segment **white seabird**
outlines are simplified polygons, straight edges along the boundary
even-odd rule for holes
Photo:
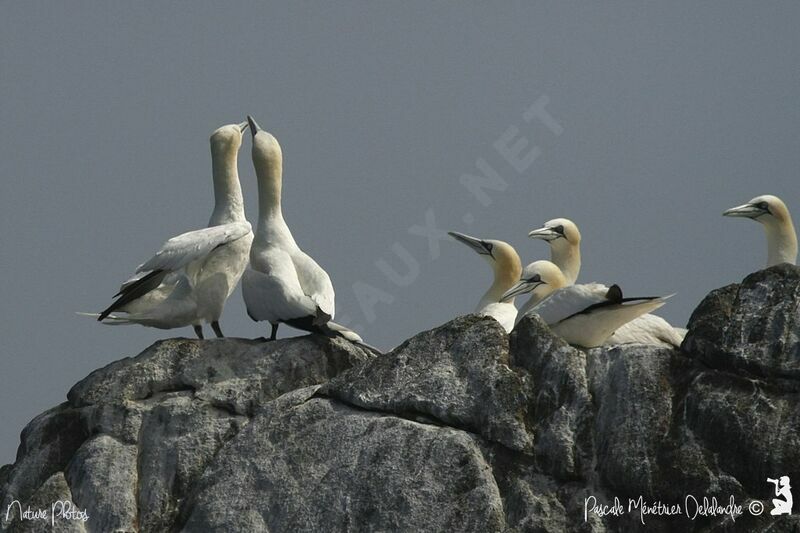
[[[237,166],[237,157],[247,123],[221,126],[210,137],[215,205],[207,227],[179,235],[168,240],[154,256],[137,268],[135,275],[121,286],[115,302],[96,316],[98,320],[110,325],[135,324],[163,329],[169,329],[192,325],[198,337],[203,338],[202,323],[209,323],[217,337],[223,337],[219,322],[225,303],[237,284],[244,270],[253,236],[250,223],[245,219],[242,195]]]
[[[456,232],[448,232],[452,237],[468,246],[488,261],[494,272],[494,282],[480,300],[474,312],[480,315],[492,317],[500,323],[508,333],[513,329],[517,313],[513,298],[505,302],[500,302],[501,296],[518,281],[522,270],[521,261],[517,253],[512,246],[505,242],[497,240],[483,240]]]
[[[250,254],[250,260],[242,279],[243,295],[248,314],[254,321],[269,321],[272,326],[270,340],[275,340],[279,324],[285,323],[301,330],[332,336],[341,336],[358,343],[364,343],[355,332],[331,321],[335,314],[335,293],[329,275],[308,255],[299,248],[283,218],[281,206],[282,178],[282,151],[277,139],[268,132],[260,128],[253,118],[248,116],[253,141],[252,156],[258,183],[259,207],[259,218]]]
[[[574,284],[579,276],[581,265],[581,254],[580,249],[581,235],[576,224],[567,218],[558,218],[548,221],[542,228],[529,232],[529,237],[547,241],[551,250],[551,261],[562,270],[568,285]],[[684,328],[676,328],[660,317],[652,314],[645,314],[625,324],[605,342],[609,345],[613,345],[630,343],[661,344],[669,346],[680,347],[686,332]],[[537,303],[536,296],[532,296],[531,300],[523,307],[526,311]]]
[[[580,249],[581,235],[576,224],[567,218],[556,218],[545,223],[543,227],[529,232],[528,237],[544,240],[549,244],[551,253],[551,261],[560,268],[569,286],[577,281],[581,266],[581,256]]]
[[[562,337],[570,344],[591,348],[602,345],[614,331],[630,321],[663,305],[668,297],[623,298],[621,289],[616,284],[609,287],[597,283],[573,285],[568,285],[566,277],[554,263],[542,259],[526,266],[518,283],[503,295],[502,300],[507,300],[517,295],[532,292],[541,302],[530,310],[527,314],[538,314],[550,327],[554,333]]]
[[[725,216],[750,218],[762,224],[766,233],[768,250],[767,267],[783,263],[796,264],[798,249],[797,238],[789,210],[781,199],[772,195],[762,195],[752,199],[747,203],[727,210],[722,214]]]

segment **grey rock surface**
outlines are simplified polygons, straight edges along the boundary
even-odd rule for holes
[[[713,291],[694,312],[682,350],[634,344],[583,351],[567,345],[535,317],[525,318],[509,336],[489,317],[465,316],[411,338],[390,353],[378,357],[346,341],[309,336],[269,343],[233,339],[200,341],[173,338],[94,372],[70,390],[67,402],[40,415],[24,429],[16,463],[0,468],[0,510],[17,499],[22,509],[47,509],[58,500],[88,511],[89,520],[56,521],[56,531],[246,531],[800,531],[800,506],[792,516],[771,517],[773,487],[765,480],[785,475],[800,484],[800,325],[800,269],[783,264],[748,276],[742,283]],[[697,514],[686,496],[742,505],[743,515]],[[50,522],[23,520],[12,513],[11,521],[0,520],[0,531],[51,531]],[[681,506],[681,515],[642,514],[628,504],[639,501]],[[617,497],[626,511],[618,516],[586,512],[592,503],[612,505]],[[766,512],[754,517],[749,506],[763,504]]]
[[[690,319],[689,328],[683,347],[686,351],[712,367],[733,368],[746,372],[756,377],[789,378],[784,384],[797,390],[800,377],[800,268],[786,263],[751,274],[739,285],[730,285],[714,291],[706,297]]]
[[[378,358],[367,365],[360,365],[338,376],[322,387],[319,393],[363,409],[388,412],[407,418],[419,417],[480,434],[488,441],[497,442],[517,451],[532,451],[533,435],[525,425],[528,407],[527,386],[524,376],[509,367],[508,337],[498,322],[473,316],[457,318],[446,325],[417,335],[388,354]]]

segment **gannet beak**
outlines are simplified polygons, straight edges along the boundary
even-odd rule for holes
[[[739,206],[731,208],[723,212],[723,216],[738,217],[755,218],[765,213],[765,211],[755,205],[751,204],[744,204]]]
[[[531,292],[538,286],[545,282],[533,282],[523,279],[518,282],[503,294],[500,299],[500,302],[506,302],[519,295]]]
[[[241,133],[245,133],[244,132],[248,127],[248,122],[243,122],[238,125],[239,128]]]
[[[250,127],[251,133],[254,137],[261,129],[252,116],[248,115],[247,118]]]
[[[493,257],[491,244],[479,239],[457,232],[448,232],[448,234],[457,240],[465,244],[479,254]]]
[[[563,235],[550,228],[546,227],[542,227],[542,228],[535,230],[529,232],[528,236],[531,238],[539,239],[547,241],[551,241],[557,239]]]

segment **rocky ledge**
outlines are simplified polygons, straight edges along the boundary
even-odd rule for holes
[[[770,516],[774,487],[765,480],[785,475],[800,485],[800,268],[782,264],[708,294],[690,319],[688,335],[680,351],[640,344],[580,351],[564,343],[536,318],[525,319],[509,337],[494,320],[470,315],[417,335],[386,355],[377,356],[345,341],[310,336],[267,343],[238,339],[206,340],[171,339],[157,343],[138,356],[118,361],[94,372],[73,387],[66,402],[36,417],[23,431],[16,462],[0,469],[0,500],[3,531],[243,531],[623,531],[800,530],[800,507],[794,515]],[[53,502],[64,502],[88,513],[88,520],[41,520],[20,518],[16,509],[51,509]],[[703,506],[703,497],[727,507],[732,498],[743,513],[735,516]],[[654,510],[644,515],[627,505],[640,499]],[[672,512],[656,510],[658,501]],[[617,497],[623,511],[614,512]]]

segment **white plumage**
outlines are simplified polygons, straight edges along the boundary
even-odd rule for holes
[[[250,262],[243,276],[243,295],[249,316],[255,321],[269,321],[272,326],[271,339],[275,340],[279,323],[286,323],[296,328],[331,336],[339,335],[356,342],[363,342],[356,333],[331,321],[335,314],[335,293],[329,276],[314,260],[299,248],[283,218],[281,207],[282,177],[282,154],[280,146],[276,138],[258,126],[252,117],[248,117],[253,138],[252,157],[258,181],[259,197],[259,220],[250,254]]]
[[[154,256],[139,266],[134,276],[121,285],[116,301],[96,317],[107,325],[135,324],[164,329],[193,325],[199,338],[203,338],[202,323],[210,323],[217,337],[223,336],[218,322],[227,299],[234,289],[244,270],[253,234],[249,222],[245,219],[236,158],[242,141],[242,133],[247,123],[220,127],[211,135],[212,172],[215,196],[215,205],[208,227],[184,233],[168,240]]]
[[[581,254],[580,249],[581,235],[576,223],[563,217],[547,221],[544,226],[529,233],[529,237],[547,241],[551,251],[551,260],[564,274],[568,286],[576,283],[581,267]],[[662,318],[654,315],[645,314],[632,321],[624,324],[611,336],[607,339],[606,344],[611,345],[631,343],[658,344],[679,348],[686,333],[682,328],[675,328]],[[534,297],[527,305],[528,309],[536,303]]]
[[[520,281],[506,292],[501,299],[505,300],[530,291],[540,301],[526,314],[538,314],[544,322],[548,324],[555,333],[565,339],[568,343],[585,347],[594,347],[602,344],[621,326],[663,305],[666,297],[640,298],[623,298],[621,290],[615,285],[611,287],[596,283],[575,285],[567,285],[567,280],[559,268],[553,262],[541,260],[528,265],[523,271]]]
[[[680,347],[687,332],[685,329],[674,327],[661,317],[647,313],[617,329],[607,340],[605,344],[613,345],[633,343],[654,344],[662,344],[676,347]]]

